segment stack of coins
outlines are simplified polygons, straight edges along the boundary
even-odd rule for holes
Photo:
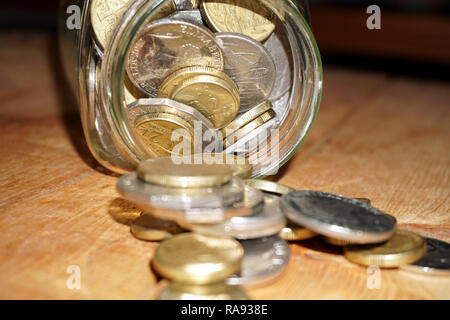
[[[242,145],[248,135],[258,130],[262,132],[276,122],[277,112],[272,104],[279,105],[280,96],[289,91],[291,83],[287,55],[278,44],[280,35],[275,35],[276,16],[260,2],[235,0],[166,0],[147,19],[148,23],[138,31],[131,46],[124,70],[124,106],[135,131],[135,136],[145,147],[148,157],[157,157],[175,154],[180,156],[204,152],[205,144],[194,140],[194,123],[198,122],[203,130],[214,130],[220,137],[216,150],[233,151],[232,145]],[[90,13],[94,44],[98,52],[100,66],[102,56],[122,15],[133,4],[131,0],[110,1],[102,0],[92,0]],[[181,150],[176,147],[181,137],[189,146]],[[177,139],[173,139],[174,132],[181,132]]]

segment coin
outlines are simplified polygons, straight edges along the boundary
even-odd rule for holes
[[[262,114],[235,132],[224,139],[224,148],[227,148],[232,145],[236,143],[241,139],[266,123],[272,119],[276,117],[276,113],[271,109],[266,112]]]
[[[136,40],[132,45],[126,67],[129,77],[133,84],[143,92],[151,97],[156,97],[159,86],[164,78],[171,73],[176,70],[184,67],[197,65],[213,67],[219,69],[223,69],[223,58],[222,51],[216,41],[214,35],[209,30],[194,23],[179,20],[161,19],[149,24],[137,35]]]
[[[222,76],[200,75],[189,78],[183,81],[175,89],[169,98],[191,106],[197,109],[211,121],[216,128],[222,128],[231,122],[235,117],[239,110],[239,103],[240,99],[238,89],[231,79],[224,80],[225,74],[220,75]]]
[[[102,48],[99,48],[102,50],[106,47],[118,22],[128,7],[132,4],[134,0],[116,0],[112,1],[108,0],[94,0],[91,2],[90,13],[90,18],[92,26],[97,41],[97,45]]]
[[[216,38],[223,51],[224,59],[224,70],[236,84],[239,89],[240,95],[240,112],[247,111],[270,96],[272,90],[274,86],[276,74],[275,64],[268,50],[257,41],[240,33],[217,33]]]
[[[222,153],[202,153],[198,154],[194,154],[191,159],[187,159],[188,163],[203,164],[201,163],[210,164],[224,164],[231,168],[233,172],[233,176],[239,177],[243,179],[247,179],[251,177],[253,168],[251,164],[247,162],[245,158],[233,155]]]
[[[249,298],[241,288],[237,286],[231,286],[224,283],[217,283],[206,285],[193,285],[175,282],[171,282],[168,286],[161,291],[158,297],[158,300],[248,300]]]
[[[272,109],[272,104],[267,100],[266,100],[251,109],[237,117],[229,124],[221,130],[225,138],[238,130],[264,113]]]
[[[371,200],[367,198],[354,198],[355,200],[363,202],[369,205],[371,205]]]
[[[186,10],[190,10],[195,8],[198,7],[198,0],[171,0],[174,2],[176,9],[176,10],[181,11]]]
[[[313,238],[317,236],[318,234],[293,222],[289,220],[288,221],[286,227],[285,227],[280,231],[278,235],[283,239],[289,241],[294,241],[305,240]]]
[[[190,21],[199,25],[203,25],[202,15],[201,14],[200,10],[196,9],[192,9],[194,10],[189,10],[179,11],[169,16],[168,15],[168,19],[172,19],[177,20],[177,19]]]
[[[263,192],[264,192],[277,195],[277,196],[281,196],[290,192],[294,191],[295,190],[287,186],[270,181],[267,180],[249,179],[244,181],[246,184]]]
[[[393,217],[385,214],[377,209],[358,201],[338,195],[316,191],[295,191],[287,194],[282,197],[282,208],[289,219],[313,231],[326,236],[342,240],[351,241],[362,244],[383,242],[389,239],[394,232],[396,221]]]
[[[277,234],[287,224],[283,213],[280,208],[279,199],[270,199],[265,198],[265,203],[263,208],[257,208],[254,212],[249,215],[241,217],[234,217],[220,224],[211,224],[207,225],[203,224],[192,224],[182,223],[183,227],[189,230],[204,234],[223,236],[230,236],[241,240],[265,237]]]
[[[241,245],[235,239],[224,237],[215,237],[192,233],[185,233],[173,237],[162,242],[156,250],[152,261],[152,265],[156,272],[162,276],[171,280],[184,283],[197,284],[209,284],[223,281],[234,273],[239,271],[244,251]]]
[[[141,240],[150,241],[161,241],[165,239],[169,238],[176,234],[184,232],[185,231],[174,222],[169,220],[160,219],[144,212],[141,216],[134,220],[131,226],[131,231],[133,235],[137,238]]]
[[[321,236],[321,240],[322,240],[326,243],[335,246],[344,246],[348,245],[355,244],[353,241],[349,241],[337,239],[325,236]]]
[[[170,157],[150,159],[138,163],[137,172],[138,177],[148,183],[170,187],[181,188],[203,188],[219,186],[227,183],[231,180],[233,173],[229,166],[222,164],[196,164],[174,163]]]
[[[189,67],[182,68],[172,73],[165,78],[161,84],[158,91],[158,97],[163,98],[169,98],[173,93],[178,86],[184,81],[193,77],[203,75],[209,75],[213,77],[219,77],[225,81],[233,81],[225,73],[218,70],[214,68],[202,66],[191,66]]]
[[[163,113],[151,113],[142,116],[136,120],[136,122],[134,126],[139,135],[145,143],[146,147],[159,156],[164,156],[171,155],[173,150],[180,142],[172,139],[172,134],[176,131],[182,135],[184,140],[189,142],[190,146],[190,150],[194,150],[194,128],[186,121],[182,118],[173,114]]]
[[[450,275],[450,244],[446,242],[435,239],[429,238],[425,239],[427,248],[425,255],[418,261],[412,264],[402,266],[401,268],[408,271],[426,274],[429,275],[438,275],[436,276]]]
[[[256,40],[262,42],[268,38],[274,30],[275,26],[274,22],[276,18],[274,14],[259,1],[237,0],[203,0],[200,4],[203,15],[206,21],[215,32],[234,32],[243,34]]]
[[[248,215],[254,208],[263,202],[263,195],[245,187],[241,180],[237,178],[233,178],[229,183],[219,187],[207,188],[174,188],[155,185],[147,183],[138,178],[136,173],[122,175],[117,183],[117,190],[125,199],[133,203],[145,211],[151,212],[156,217],[171,220],[178,222],[186,221],[190,223],[220,223],[235,216],[241,216]]]
[[[199,121],[205,129],[210,129],[214,128],[212,123],[196,109],[176,101],[162,98],[147,98],[143,99],[139,99],[135,101],[127,106],[127,115],[131,123],[135,123],[139,117],[150,113],[165,113],[172,114],[179,117],[188,122],[193,128],[195,125],[195,121]]]
[[[266,284],[281,275],[288,263],[290,254],[289,247],[286,241],[277,236],[273,236],[262,238],[239,241],[244,250],[244,255],[240,272],[230,277],[226,281],[226,283],[232,285],[237,285],[256,286]]]
[[[426,251],[426,243],[424,239],[415,233],[405,230],[397,229],[391,238],[386,243],[375,245],[363,245],[365,246],[350,245],[344,247],[344,253],[347,259],[355,263],[368,266],[373,265],[386,268],[395,268],[404,265],[414,263],[423,257]]]
[[[291,89],[294,70],[293,65],[293,61],[290,43],[285,29],[280,24],[275,31],[264,44],[264,46],[268,51],[272,57],[275,64],[276,69],[275,84],[269,98],[272,102],[280,99]]]

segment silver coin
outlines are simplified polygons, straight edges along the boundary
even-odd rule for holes
[[[216,38],[223,51],[224,57],[224,70],[237,85],[240,93],[240,108],[239,112],[245,112],[269,97],[275,83],[275,74],[276,76],[275,64],[270,54],[265,47],[261,45],[258,41],[239,33],[216,33]]]
[[[191,10],[179,11],[173,14],[167,17],[170,19],[178,20],[185,20],[196,23],[196,24],[200,25],[204,25],[202,17],[200,10],[196,9]]]
[[[371,206],[359,201],[338,195],[316,191],[293,191],[283,196],[281,201],[283,209],[289,219],[315,232],[332,238],[349,241],[360,244],[366,244],[383,242],[388,240],[393,235],[397,221],[392,217]]]
[[[226,283],[232,285],[240,285],[253,286],[262,285],[273,280],[281,275],[288,263],[290,255],[289,244],[278,236],[272,236],[263,238],[239,241],[245,250],[240,273],[232,276],[226,280]]]
[[[189,10],[194,9],[193,5],[193,1],[189,0],[172,0],[174,3],[177,10]]]
[[[281,210],[280,206],[279,199],[265,198],[265,203],[263,208],[259,208],[247,216],[239,217],[234,217],[220,224],[212,224],[208,225],[200,224],[189,224],[183,223],[182,227],[189,230],[209,235],[224,236],[230,236],[242,240],[265,237],[277,234],[286,226],[286,220]]]
[[[194,108],[173,100],[165,98],[147,98],[143,99],[139,99],[132,103],[127,106],[127,114],[129,119],[132,124],[141,116],[150,113],[158,112],[157,107],[159,106],[168,107],[173,110],[173,113],[178,115],[188,122],[197,121],[201,122],[203,126],[207,129],[213,129],[215,128],[211,121],[204,116],[204,115]]]
[[[427,251],[422,259],[413,264],[400,267],[405,270],[414,272],[440,276],[443,275],[450,275],[450,244],[446,242],[435,239],[430,238],[426,238]]]
[[[138,178],[136,173],[123,175],[117,182],[117,191],[126,199],[155,216],[164,219],[173,220],[180,224],[184,222],[193,223],[220,223],[235,216],[241,216],[248,215],[259,206],[263,205],[264,198],[261,191],[245,186],[239,178],[233,178],[231,182],[219,187],[207,188],[198,188],[182,189],[165,187],[146,183]]]
[[[137,35],[136,40],[132,45],[126,67],[129,78],[135,86],[150,97],[156,97],[159,86],[164,78],[173,72],[184,67],[195,66],[206,66],[218,69],[223,69],[223,54],[221,49],[217,42],[213,33],[207,29],[194,23],[186,21],[166,19],[161,19],[149,24]]]
[[[273,102],[281,98],[285,93],[290,91],[292,85],[293,71],[292,55],[288,38],[286,32],[278,25],[275,31],[264,44],[264,46],[270,53],[273,58],[276,68],[275,85],[269,98]]]

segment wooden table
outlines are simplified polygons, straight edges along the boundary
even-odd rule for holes
[[[55,40],[49,35],[14,33],[0,35],[0,132],[1,136],[0,255],[0,298],[18,299],[151,299],[162,286],[149,268],[149,262],[158,243],[140,242],[131,235],[128,224],[141,212],[118,196],[115,190],[116,176],[109,174],[94,161],[86,147],[78,115],[59,69]],[[323,103],[314,127],[298,153],[276,177],[280,182],[295,188],[324,190],[354,197],[369,197],[376,207],[397,217],[400,227],[450,242],[449,184],[450,144],[450,83],[393,77],[383,73],[372,73],[325,67]],[[417,275],[399,270],[381,270],[381,289],[369,289],[367,285],[370,275],[367,269],[346,261],[339,250],[313,240],[291,244],[291,260],[284,275],[271,285],[246,291],[254,299],[450,299],[450,278]],[[81,290],[67,289],[68,266],[79,266],[81,274]]]

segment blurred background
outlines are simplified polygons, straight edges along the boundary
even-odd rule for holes
[[[448,74],[450,63],[450,0],[310,0],[311,16],[314,33],[323,57],[324,64],[334,64],[343,65],[354,68],[379,69],[389,72],[448,79]],[[0,4],[0,27],[2,31],[8,31],[12,29],[27,29],[31,32],[56,32],[58,8],[59,0],[35,1],[2,0]],[[381,9],[381,30],[369,30],[366,26],[366,21],[369,16],[366,12],[369,5],[378,5]]]

